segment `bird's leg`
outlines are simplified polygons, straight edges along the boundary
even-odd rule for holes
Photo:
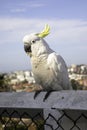
[[[52,92],[55,90],[51,90],[47,91],[47,92],[43,100],[44,103],[45,101],[49,96],[51,93]]]
[[[41,91],[41,90],[37,91],[36,91],[34,95],[34,100],[36,98]]]

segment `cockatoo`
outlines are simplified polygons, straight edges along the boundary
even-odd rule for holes
[[[61,56],[51,49],[47,43],[43,38],[47,36],[50,32],[50,28],[49,25],[46,25],[44,29],[41,33],[33,33],[29,35],[24,36],[23,40],[24,44],[24,48],[25,52],[29,55],[31,60],[32,70],[36,83],[42,86],[43,90],[43,91],[47,91],[47,92],[43,100],[44,101],[48,98],[49,94],[53,91],[65,90],[69,90],[72,89],[69,79],[68,75],[67,68],[66,64],[64,60]],[[39,92],[39,91],[37,91],[34,96],[35,99]]]

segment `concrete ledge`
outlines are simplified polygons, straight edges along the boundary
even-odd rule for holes
[[[48,109],[52,108],[56,108],[60,110],[87,110],[87,91],[76,91],[70,90],[72,91],[68,90],[69,91],[64,90],[66,91],[62,91],[52,92],[51,94],[45,102],[43,102],[43,99],[46,93],[47,92],[42,92],[38,95],[36,99],[34,101],[33,95],[34,97],[34,92],[29,93],[23,92],[17,92],[19,93],[14,92],[10,93],[11,92],[1,92],[0,95],[0,109],[5,108],[11,108],[28,109],[39,109],[50,108]]]

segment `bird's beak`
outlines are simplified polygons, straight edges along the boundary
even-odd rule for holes
[[[24,49],[26,53],[31,53],[31,46],[27,45],[24,45]]]

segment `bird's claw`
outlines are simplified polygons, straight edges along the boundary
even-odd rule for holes
[[[48,90],[43,100],[44,103],[45,101],[50,95],[52,91],[53,93],[53,90],[50,90],[49,92]]]
[[[51,91],[47,91],[47,94],[46,92],[44,99],[43,97],[43,102],[45,102],[45,101],[50,95],[52,91],[53,93],[53,90],[49,90]],[[36,99],[36,98],[39,94],[41,91],[36,91],[34,95],[34,99]]]
[[[37,91],[36,91],[34,95],[34,99],[36,99],[36,98],[39,94],[41,91],[41,90]]]

